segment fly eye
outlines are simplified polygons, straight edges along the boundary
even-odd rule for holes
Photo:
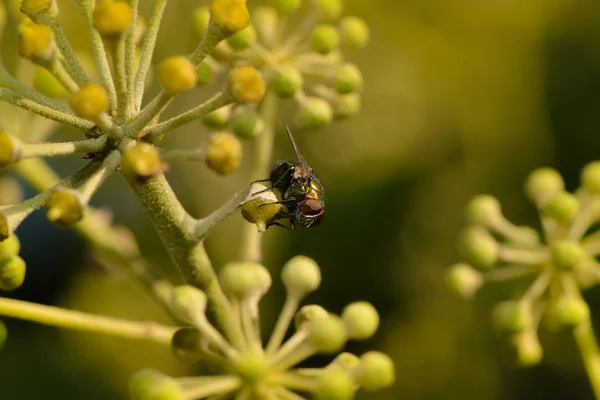
[[[321,214],[323,211],[323,207],[321,203],[317,200],[313,199],[309,199],[302,201],[299,206],[299,209],[303,214],[311,216],[315,216]]]

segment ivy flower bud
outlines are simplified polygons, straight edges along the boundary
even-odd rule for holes
[[[281,279],[288,293],[288,295],[299,299],[316,290],[319,286],[321,282],[321,273],[318,265],[312,258],[300,255],[292,258],[286,262],[282,269],[281,275]]]
[[[7,219],[7,217],[0,212],[0,242],[7,239],[12,233],[12,230]]]
[[[207,31],[210,19],[210,12],[208,7],[198,7],[193,10],[192,15],[192,28],[195,34],[198,39],[202,39],[206,32]]]
[[[595,161],[588,164],[582,169],[581,174],[581,185],[585,188],[592,193],[596,194],[600,193],[600,161]]]
[[[191,61],[186,56],[172,56],[161,62],[158,72],[158,78],[163,88],[171,94],[175,95],[191,89],[195,86],[197,81],[196,70]]]
[[[137,400],[186,400],[189,398],[184,395],[183,391],[179,384],[172,378],[157,371],[150,369],[144,369],[137,372],[130,378],[129,385],[129,389],[132,399]]]
[[[35,72],[33,79],[33,88],[46,96],[55,99],[65,98],[70,94],[64,87],[46,68],[38,67]]]
[[[459,251],[460,250],[464,259],[479,269],[486,270],[491,268],[498,261],[499,244],[489,232],[483,228],[474,226],[466,229],[461,236]]]
[[[552,323],[560,329],[573,329],[585,320],[589,318],[590,314],[590,310],[588,305],[581,297],[563,296],[557,300],[550,310],[550,318]]]
[[[347,352],[343,352],[338,355],[328,367],[333,366],[340,367],[349,372],[353,371],[360,366],[360,360],[356,355]]]
[[[0,350],[8,338],[8,331],[5,324],[1,321],[0,322]]]
[[[214,78],[214,72],[212,67],[205,60],[197,67],[196,72],[196,85],[200,87],[209,85],[213,82]]]
[[[121,35],[131,25],[133,18],[131,8],[127,2],[118,0],[102,0],[96,4],[92,15],[93,27],[103,36],[108,37]]]
[[[16,179],[9,176],[0,176],[0,206],[5,205],[11,205],[19,203],[24,199],[23,190],[21,186]],[[0,144],[0,154],[2,152]],[[2,164],[0,161],[0,165]]]
[[[279,13],[284,14],[288,14],[297,10],[300,5],[301,1],[299,0],[268,0],[268,4],[275,8]]]
[[[265,267],[260,264],[251,262],[232,262],[225,265],[220,272],[219,279],[225,293],[232,297],[241,299],[248,296],[265,294],[271,284],[271,279],[269,274]]]
[[[207,298],[204,292],[197,288],[190,285],[180,285],[173,289],[170,302],[170,309],[173,315],[181,322],[193,325],[197,325],[199,320],[206,310]]]
[[[315,318],[310,324],[308,328],[309,341],[314,347],[317,352],[329,354],[337,352],[343,348],[348,338],[348,334],[345,325],[339,317],[329,313],[327,316]]]
[[[516,353],[517,361],[520,365],[525,367],[539,364],[543,357],[543,350],[535,331],[531,330],[522,333],[517,336],[515,343],[517,354]]]
[[[16,235],[12,234],[6,239],[0,242],[0,261],[3,261],[7,259],[18,255],[20,250],[20,241]]]
[[[36,63],[49,63],[56,55],[56,48],[54,44],[53,33],[49,26],[32,23],[21,23],[18,28],[19,34],[19,55]]]
[[[451,266],[448,271],[446,277],[447,286],[454,294],[464,299],[471,299],[475,294],[484,284],[484,279],[482,274],[469,265],[464,263],[458,263]]]
[[[190,356],[201,357],[202,343],[203,335],[198,329],[191,327],[183,327],[185,328],[178,329],[173,336],[171,343],[171,347],[176,355],[183,357],[190,355]]]
[[[329,314],[324,308],[318,305],[306,305],[301,308],[295,315],[294,320],[296,330],[300,330],[308,328],[312,322],[317,319],[324,318],[328,318]]]
[[[278,69],[272,79],[271,84],[276,95],[283,99],[291,98],[303,85],[303,77],[299,70],[293,67],[285,66]]]
[[[354,382],[350,374],[342,369],[336,369],[338,368],[325,370],[318,378],[317,385],[314,391],[314,397],[318,400],[350,400],[354,398],[355,393]]]
[[[264,121],[253,111],[238,107],[229,120],[229,126],[235,134],[244,139],[253,139],[260,135],[264,128]]]
[[[26,265],[24,260],[18,256],[14,256],[0,262],[0,290],[9,291],[13,291],[20,287],[24,282],[26,270]]]
[[[46,215],[48,220],[60,226],[67,227],[79,222],[84,217],[84,209],[85,205],[82,201],[80,195],[77,191],[70,189],[65,189],[61,188],[53,191],[48,198],[45,205],[46,209]]]
[[[131,180],[135,179],[143,181],[155,176],[162,172],[163,166],[158,152],[155,147],[150,144],[143,142],[139,142],[124,151],[121,162],[121,172],[127,179]]]
[[[311,35],[311,46],[314,51],[320,54],[324,55],[328,54],[339,46],[340,37],[338,32],[334,26],[323,24],[324,25],[319,25],[314,28]]]
[[[301,104],[296,116],[296,122],[301,128],[308,129],[312,129],[322,127],[328,125],[331,121],[333,117],[333,111],[331,105],[324,99],[316,97],[310,97]]]
[[[492,321],[495,328],[500,335],[508,335],[517,334],[526,330],[531,324],[531,315],[528,309],[520,303],[516,301],[505,301],[496,305],[492,313]]]
[[[229,121],[231,114],[232,107],[228,106],[224,106],[217,109],[201,117],[201,121],[207,128],[217,129],[226,127]]]
[[[251,66],[240,66],[232,69],[229,76],[229,87],[232,94],[236,100],[242,103],[257,102],[261,100],[265,92],[265,82],[260,71]]]
[[[335,78],[335,87],[338,93],[345,94],[360,91],[362,87],[363,81],[361,72],[357,66],[351,63],[345,63],[339,70]]]
[[[471,224],[482,225],[489,227],[493,225],[501,216],[501,207],[499,202],[495,197],[488,195],[477,195],[468,204],[466,208],[466,218]]]
[[[249,24],[250,20],[250,16],[246,4],[246,0],[213,0],[211,7],[211,13],[212,17],[222,30],[227,34],[233,33],[241,30]]]
[[[210,136],[207,144],[205,153],[206,157],[206,163],[209,168],[221,175],[226,175],[235,171],[239,167],[242,156],[242,146],[239,140],[233,135],[227,132],[219,132]]]
[[[343,7],[342,0],[312,0],[312,4],[323,17],[328,20],[333,20],[339,18],[342,12]]]
[[[232,49],[237,50],[242,50],[247,48],[255,43],[257,34],[255,29],[253,25],[248,25],[247,27],[235,33],[227,38],[227,42]]]
[[[578,242],[567,240],[563,240],[555,243],[552,247],[552,263],[558,270],[565,271],[575,271],[584,259],[584,249]]]
[[[560,192],[564,190],[564,182],[560,174],[555,170],[551,168],[539,168],[532,172],[528,177],[525,184],[525,192],[528,198],[539,207],[543,206]]]
[[[259,183],[252,184],[251,193],[241,207],[241,212],[244,219],[249,222],[257,225],[258,232],[262,232],[266,231],[266,224],[270,222],[278,215],[281,210],[281,204],[277,203],[278,199],[273,192],[264,185]],[[254,193],[260,193],[255,196]]]
[[[342,119],[352,117],[356,115],[360,112],[361,106],[361,99],[359,93],[349,93],[351,94],[342,95],[338,96],[336,100],[333,103],[333,115],[334,119]]]
[[[345,16],[340,22],[339,27],[343,42],[347,47],[353,50],[364,48],[368,43],[370,36],[369,28],[366,22],[361,18],[354,16]]]
[[[383,353],[375,351],[370,351],[360,356],[360,365],[356,375],[357,383],[367,391],[377,391],[391,386],[395,380],[395,367],[393,362],[390,357]]]
[[[0,168],[10,164],[16,161],[20,152],[21,142],[17,139],[5,133],[0,130]]]
[[[551,218],[560,223],[567,223],[573,220],[579,212],[580,207],[579,202],[573,194],[566,192],[560,192],[549,201],[543,208],[542,212],[545,217]]]
[[[20,11],[25,14],[33,18],[39,13],[47,12],[51,10],[55,5],[53,0],[23,0],[20,7]]]
[[[250,384],[263,380],[270,370],[270,364],[263,353],[255,352],[247,352],[242,354],[232,363],[231,367],[232,371],[244,381]]]
[[[352,303],[346,306],[342,314],[342,318],[345,324],[349,339],[360,340],[364,340],[373,336],[378,328],[380,320],[378,312],[373,305],[365,301],[361,301]]]
[[[97,118],[109,108],[109,99],[106,90],[100,85],[92,83],[88,83],[80,87],[80,88],[77,92],[73,93],[70,99],[70,106],[75,112],[75,113],[84,118],[93,120]]]

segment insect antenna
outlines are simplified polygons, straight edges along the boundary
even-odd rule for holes
[[[298,159],[299,163],[304,166],[307,166],[302,155],[299,150],[297,145],[287,124],[284,120],[284,125],[293,147]]]

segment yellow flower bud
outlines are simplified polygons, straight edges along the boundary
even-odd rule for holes
[[[18,256],[15,256],[0,262],[0,290],[9,291],[15,290],[23,284],[25,277],[26,269],[26,265],[24,260]]]
[[[231,33],[239,31],[246,27],[250,22],[250,16],[246,4],[246,0],[214,0],[211,6],[211,12],[213,20],[227,33]]]
[[[235,135],[225,132],[219,132],[212,135],[209,139],[206,149],[206,164],[214,171],[221,175],[225,175],[234,172],[239,167],[242,156],[242,145]]]
[[[19,34],[19,54],[23,57],[31,60],[37,63],[50,60],[56,55],[52,30],[48,26],[32,23],[21,23],[18,28]]]
[[[123,157],[121,163],[121,173],[128,179],[132,179],[145,180],[157,175],[164,169],[158,152],[155,147],[150,144],[144,142],[140,142],[126,149],[123,153]]]
[[[85,204],[82,203],[79,193],[71,189],[56,189],[51,193],[46,202],[46,213],[48,220],[58,225],[67,227],[79,222],[83,217]]]
[[[178,94],[193,88],[196,84],[196,69],[190,60],[184,56],[173,56],[164,60],[159,66],[158,77],[161,84],[165,90],[172,94]]]
[[[130,6],[125,1],[111,0],[102,0],[96,4],[92,15],[94,28],[103,36],[117,36],[123,33],[132,24],[132,14]]]
[[[260,183],[253,184],[247,200],[241,205],[241,212],[244,219],[249,222],[256,224],[259,232],[264,232],[266,229],[266,224],[273,220],[279,213],[281,209],[281,204],[275,203],[279,200],[272,191],[262,191],[268,188]],[[253,193],[263,192],[256,195],[253,195]]]
[[[84,118],[90,119],[94,119],[107,110],[109,106],[109,99],[106,90],[101,85],[90,83],[84,85],[76,92],[71,96],[70,103],[71,108],[75,111],[75,113]]]
[[[251,66],[241,66],[232,69],[230,73],[229,80],[230,89],[233,95],[238,101],[243,103],[248,102],[257,102],[261,100],[265,92],[265,82],[260,72],[255,68]]]
[[[1,131],[0,132],[0,167],[3,167],[17,160],[19,152],[20,146],[20,141]]]
[[[53,0],[23,0],[21,4],[20,11],[27,15],[32,16],[36,14],[50,9],[53,4]]]

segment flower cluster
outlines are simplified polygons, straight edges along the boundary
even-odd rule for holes
[[[583,169],[581,175],[581,186],[573,193],[567,192],[562,178],[558,172],[549,168],[541,168],[530,174],[525,185],[525,193],[539,210],[542,230],[541,235],[533,228],[514,225],[503,216],[498,200],[488,195],[480,195],[473,198],[466,208],[466,216],[471,226],[463,232],[460,242],[460,250],[465,261],[451,266],[448,272],[448,282],[452,291],[465,298],[470,298],[487,283],[512,280],[527,280],[528,286],[514,299],[504,301],[497,304],[492,314],[493,323],[497,331],[514,349],[518,361],[525,365],[537,364],[542,358],[543,353],[538,338],[538,330],[540,326],[552,331],[574,329],[576,337],[586,330],[590,332],[589,307],[581,295],[581,290],[600,283],[600,265],[596,259],[600,252],[600,235],[595,226],[600,220],[600,162],[592,162]]]

